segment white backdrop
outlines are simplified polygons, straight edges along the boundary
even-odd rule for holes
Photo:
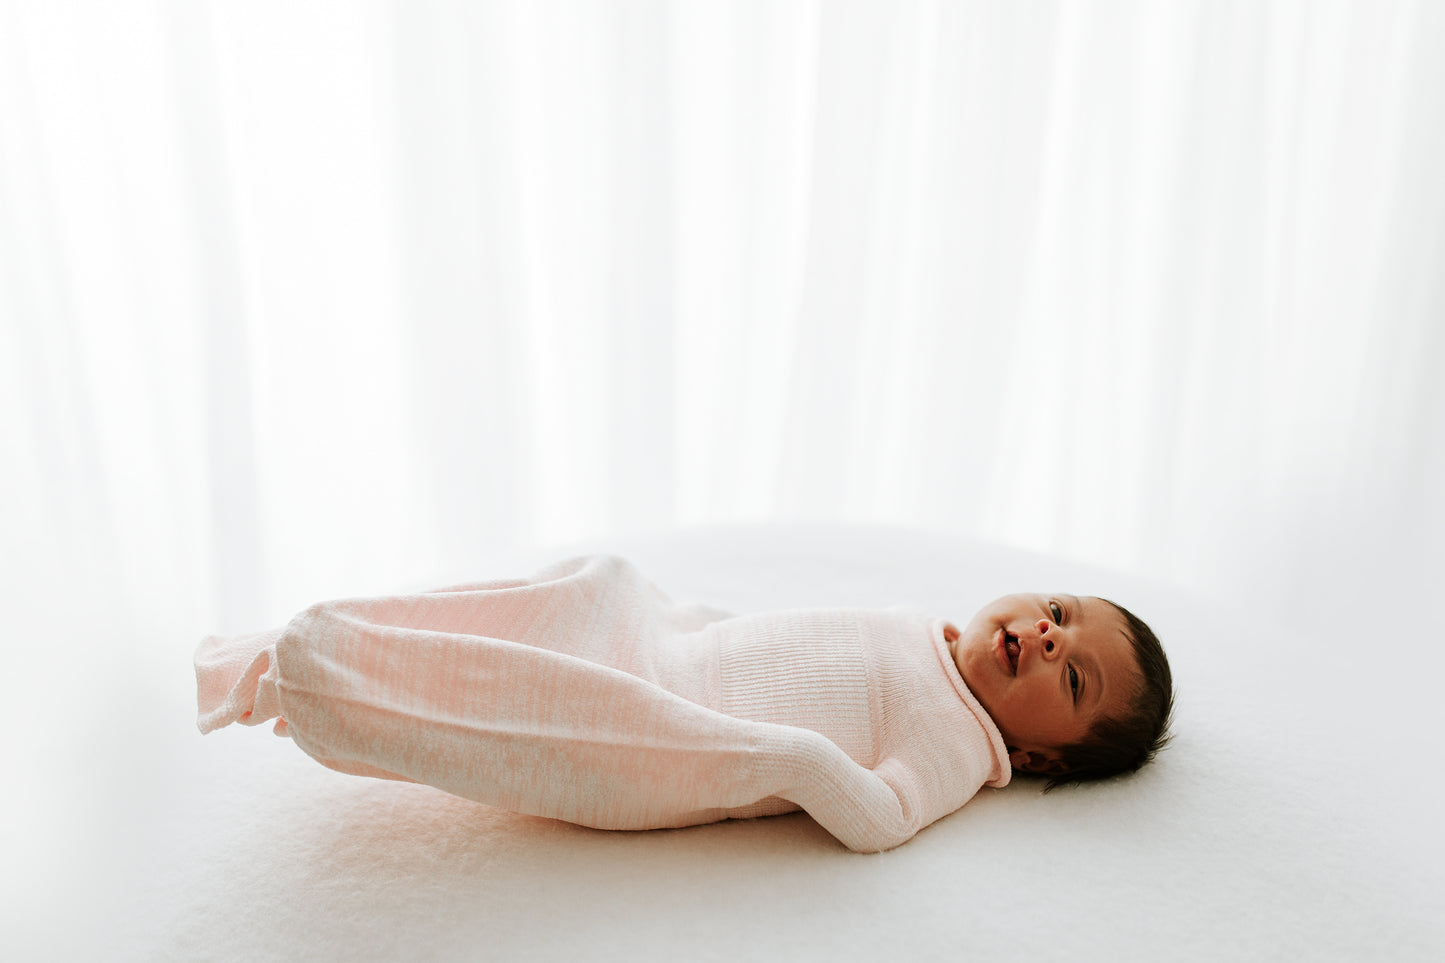
[[[314,598],[409,586],[501,547],[745,520],[863,520],[970,534],[1227,595],[1370,628],[1413,597],[1426,617],[1444,565],[1445,405],[1433,382],[1445,337],[1445,12],[1437,2],[917,3],[0,2],[0,426],[4,580],[23,623],[118,624],[162,636],[275,622]]]

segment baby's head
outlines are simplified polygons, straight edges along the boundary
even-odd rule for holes
[[[1014,769],[1052,777],[1048,787],[1138,770],[1166,745],[1173,698],[1171,671],[1159,640],[1146,624],[1117,604],[1099,598],[1027,594],[1001,597],[976,614],[961,633],[951,624],[944,630],[959,672],[1002,733]]]

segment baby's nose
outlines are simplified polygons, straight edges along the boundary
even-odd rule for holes
[[[1043,653],[1046,657],[1055,655],[1057,651],[1055,640],[1051,637],[1051,633],[1055,626],[1049,619],[1041,619],[1036,622],[1036,630],[1041,639]]]

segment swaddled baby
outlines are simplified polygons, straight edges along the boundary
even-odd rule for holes
[[[1110,601],[1066,595],[1012,595],[989,604],[961,630],[945,619],[896,610],[813,609],[743,615],[673,602],[624,558],[592,556],[559,562],[529,578],[491,581],[408,595],[337,600],[312,606],[281,628],[234,638],[208,637],[196,652],[200,730],[267,721],[320,762],[342,772],[421,782],[488,805],[605,829],[665,828],[804,809],[844,844],[858,852],[890,849],[967,802],[981,787],[1006,785],[1013,770],[1050,776],[1053,784],[1137,770],[1165,743],[1172,698],[1170,671],[1159,641],[1144,623]]]

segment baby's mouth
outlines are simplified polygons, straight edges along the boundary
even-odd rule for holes
[[[1009,662],[1013,674],[1017,674],[1018,663],[1020,651],[1020,645],[1017,636],[1009,633],[1005,630],[1005,652]]]

